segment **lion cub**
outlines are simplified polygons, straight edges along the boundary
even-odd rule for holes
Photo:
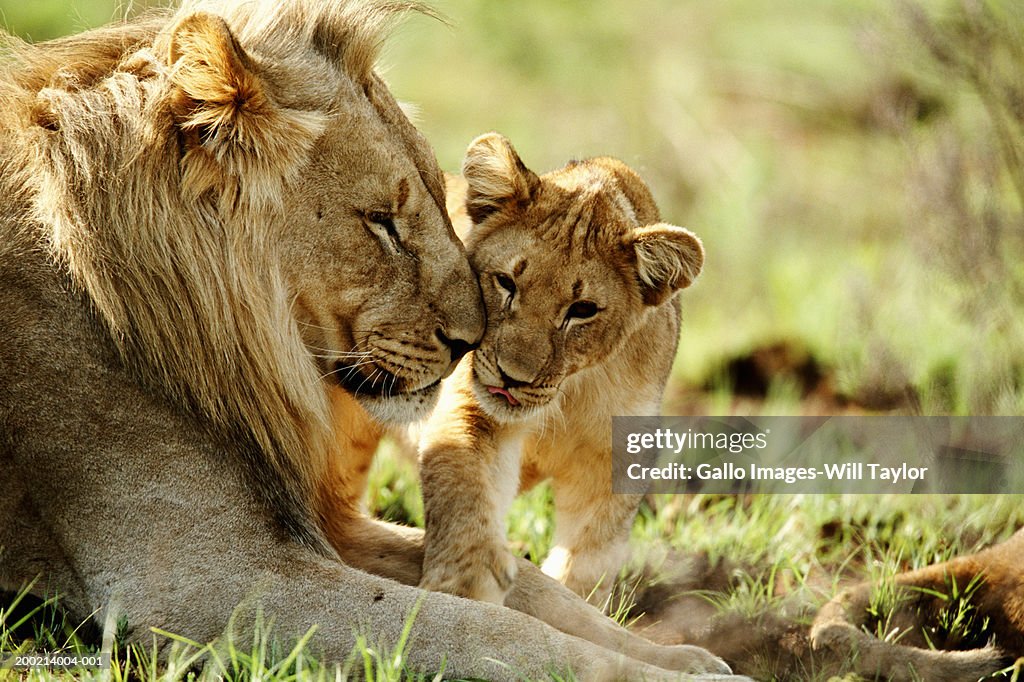
[[[516,562],[505,541],[505,515],[515,495],[543,480],[552,478],[556,516],[555,544],[542,569],[580,595],[603,601],[628,554],[628,536],[641,496],[611,494],[611,428],[613,415],[657,415],[681,331],[678,291],[690,285],[700,272],[705,257],[700,240],[686,229],[662,223],[650,191],[634,171],[613,158],[588,159],[541,176],[527,169],[507,139],[493,132],[471,142],[464,161],[464,240],[483,292],[488,322],[482,343],[444,384],[439,405],[421,432],[420,459],[426,522],[425,554],[421,587],[501,604],[516,575]],[[461,211],[449,201],[456,224]]]

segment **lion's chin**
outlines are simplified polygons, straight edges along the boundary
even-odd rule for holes
[[[388,395],[377,395],[356,393],[354,397],[372,418],[383,425],[392,426],[402,426],[425,419],[436,406],[440,392],[440,381],[419,390],[406,393],[396,393]]]

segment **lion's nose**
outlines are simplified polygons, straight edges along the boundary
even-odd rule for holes
[[[461,339],[448,337],[443,330],[439,328],[435,333],[440,342],[449,348],[452,363],[458,362],[464,356],[479,346],[479,341],[471,342]]]

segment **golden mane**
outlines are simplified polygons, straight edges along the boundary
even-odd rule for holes
[[[190,0],[175,12],[162,12],[36,46],[7,37],[0,76],[0,169],[7,171],[2,188],[31,202],[24,210],[38,228],[40,239],[91,299],[130,371],[177,403],[206,414],[229,439],[246,443],[254,480],[271,496],[290,531],[319,546],[319,535],[309,529],[312,493],[323,474],[333,441],[326,390],[299,335],[289,295],[275,259],[270,228],[280,208],[281,196],[340,101],[324,101],[325,87],[365,96],[384,27],[399,14],[423,8],[408,2],[297,0]],[[290,106],[265,105],[223,145],[242,150],[214,152],[199,144],[183,154],[182,134],[208,135],[209,113],[181,109],[182,90],[203,87],[202,63],[175,62],[174,29],[199,11],[224,18],[245,49],[302,77],[287,83]]]

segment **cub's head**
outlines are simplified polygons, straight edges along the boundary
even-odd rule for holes
[[[502,422],[530,417],[557,400],[567,379],[607,361],[655,314],[673,314],[673,294],[691,284],[701,271],[704,255],[700,240],[691,231],[660,222],[658,210],[648,189],[634,171],[615,159],[599,158],[571,163],[559,170],[540,176],[527,169],[507,139],[491,132],[470,144],[462,169],[468,188],[465,208],[473,224],[465,240],[484,295],[488,321],[482,345],[472,356],[474,390],[485,411]]]

